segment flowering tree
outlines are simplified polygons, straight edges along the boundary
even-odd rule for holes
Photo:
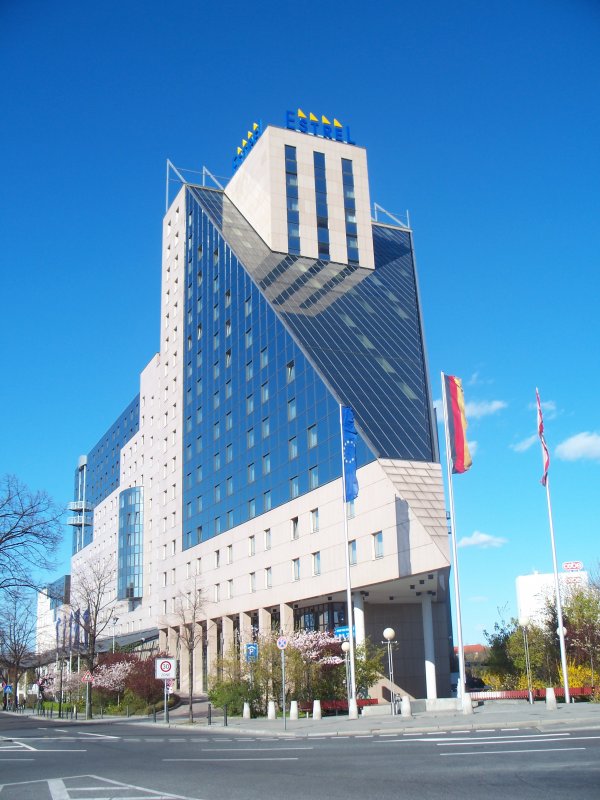
[[[94,684],[98,689],[117,694],[117,705],[120,701],[120,695],[124,690],[127,684],[128,679],[135,666],[133,662],[129,660],[124,660],[108,664],[106,663],[100,665],[96,670],[94,677]]]

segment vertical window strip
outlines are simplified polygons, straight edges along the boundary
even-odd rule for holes
[[[313,154],[314,166],[316,210],[318,249],[318,255],[319,259],[326,260],[330,260],[328,217],[327,190],[325,163],[325,154],[315,151]]]
[[[350,264],[359,264],[359,256],[357,234],[356,215],[355,192],[352,161],[349,159],[342,159],[342,171],[346,235],[348,262]]]
[[[290,254],[299,255],[300,251],[299,214],[298,187],[298,177],[296,153],[296,148],[285,144],[286,194],[287,206],[288,250]]]

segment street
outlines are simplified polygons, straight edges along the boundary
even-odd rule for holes
[[[600,730],[580,729],[541,732],[535,728],[417,733],[290,737],[239,735],[238,731],[218,733],[205,729],[167,729],[138,722],[70,723],[0,714],[0,800],[105,800],[109,798],[191,798],[198,800],[271,798],[326,798],[330,800],[353,798],[387,799],[394,798],[462,798],[475,791],[484,798],[588,798],[596,800],[600,791]]]

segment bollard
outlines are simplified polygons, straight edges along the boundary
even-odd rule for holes
[[[268,705],[268,720],[275,720],[276,718],[275,704],[274,700],[269,700]]]
[[[316,720],[321,720],[322,718],[322,713],[320,700],[314,700],[313,703],[313,719]]]
[[[462,713],[465,715],[473,715],[473,708],[471,699],[470,694],[463,690],[461,701]]]
[[[243,707],[243,719],[250,719],[251,717],[250,709],[250,705],[248,702],[244,702]]]
[[[227,719],[227,704],[226,704],[223,706],[224,718],[224,720],[223,724],[226,728],[228,724]]]
[[[129,705],[127,705],[126,708],[126,715],[128,719],[130,716],[130,712]]]
[[[76,705],[75,710],[75,718],[77,721],[78,717],[78,709]]]
[[[292,720],[298,720],[298,702],[294,700],[293,699],[290,703],[290,708],[289,719]]]
[[[101,705],[100,710],[101,719],[103,719],[103,708]]]
[[[156,714],[156,707],[154,704],[153,709],[153,721],[155,724],[157,719]]]
[[[212,723],[212,707],[210,701],[208,704],[207,717],[209,727]]]
[[[547,687],[546,690],[546,711],[557,711],[557,704],[555,692],[553,687]]]
[[[400,713],[402,717],[411,718],[412,716],[411,702],[409,696],[405,695],[401,697],[400,708]]]

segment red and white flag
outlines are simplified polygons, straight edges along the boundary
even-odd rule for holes
[[[542,415],[541,403],[538,389],[536,388],[537,411],[538,433],[541,442],[544,466],[544,472],[541,481],[542,486],[546,486],[550,460],[548,448],[545,441],[544,432],[543,416]]]

